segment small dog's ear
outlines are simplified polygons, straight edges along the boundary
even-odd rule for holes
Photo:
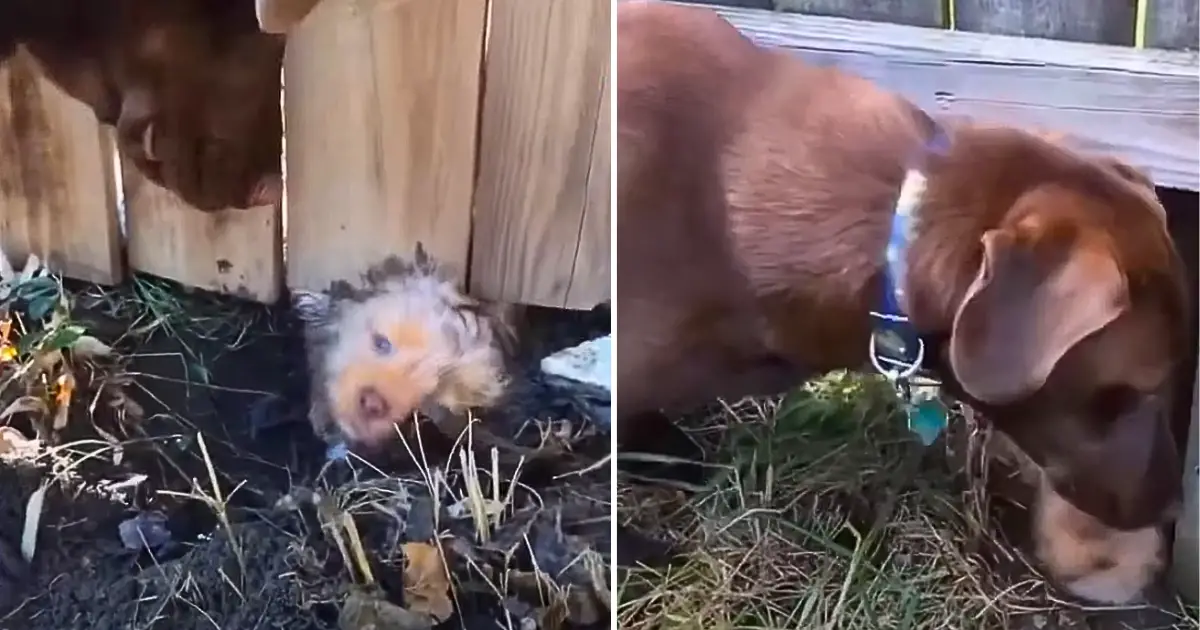
[[[308,324],[321,324],[329,320],[332,307],[332,301],[330,296],[324,293],[301,290],[292,292],[291,303],[293,309],[301,320]]]

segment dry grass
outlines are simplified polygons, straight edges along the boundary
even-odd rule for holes
[[[132,444],[154,451],[165,468],[191,481],[182,491],[155,489],[170,505],[197,502],[216,516],[217,531],[183,558],[154,564],[127,577],[138,584],[130,601],[109,602],[130,612],[129,627],[150,627],[176,610],[208,618],[216,628],[230,608],[243,606],[277,615],[254,623],[278,623],[280,608],[295,608],[298,620],[315,606],[326,605],[341,611],[340,627],[431,627],[456,611],[477,608],[482,596],[494,603],[522,603],[497,619],[502,627],[559,627],[564,621],[593,622],[607,614],[608,562],[589,541],[565,532],[578,518],[566,512],[590,500],[610,510],[606,470],[580,473],[541,493],[521,482],[522,469],[504,471],[494,458],[477,462],[470,425],[445,460],[431,461],[419,439],[404,442],[419,470],[412,475],[394,476],[355,458],[328,462],[322,475],[291,488],[271,509],[252,514],[230,507],[239,492],[271,497],[273,492],[222,468],[215,451],[240,453],[239,446],[203,432],[178,409],[147,416],[126,390],[154,396],[143,384],[162,375],[130,372],[130,356],[115,348],[138,350],[156,336],[170,337],[184,376],[178,382],[188,388],[222,389],[210,380],[212,361],[246,343],[260,323],[215,301],[208,308],[196,309],[203,296],[182,296],[167,283],[135,277],[132,289],[112,291],[93,286],[74,296],[35,262],[22,272],[0,268],[0,446],[0,465],[30,469],[44,483],[29,502],[23,545],[34,554],[46,490],[58,485],[57,497],[97,494],[98,488],[83,488],[77,472],[90,462],[119,463]],[[72,316],[77,300],[93,312],[130,324],[111,347],[93,338]],[[548,520],[559,547],[536,544],[537,528]],[[77,580],[63,574],[49,587],[68,592]],[[99,407],[117,412],[105,422],[89,422]],[[405,592],[403,609],[394,602],[397,574]],[[35,440],[5,425],[13,423],[35,428]]]
[[[888,385],[879,379],[839,374],[814,383],[780,401],[745,401],[718,409],[702,422],[692,435],[723,465],[707,488],[691,496],[661,487],[619,484],[620,521],[672,542],[684,552],[682,561],[668,568],[631,570],[618,586],[620,627],[631,629],[801,628],[950,630],[1013,628],[1072,628],[1080,609],[1057,599],[1024,556],[1000,537],[980,490],[979,432],[945,442],[969,445],[968,452],[948,459],[940,442],[927,452],[909,438]],[[976,480],[969,484],[945,462],[964,461]],[[1175,627],[1197,628],[1194,616]]]

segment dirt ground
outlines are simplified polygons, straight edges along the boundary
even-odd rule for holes
[[[608,626],[609,489],[607,465],[553,481],[503,470],[493,484],[490,464],[447,452],[386,462],[331,461],[305,421],[307,379],[297,323],[281,310],[185,291],[165,282],[138,277],[129,287],[114,289],[67,284],[70,308],[39,337],[36,321],[44,315],[46,283],[13,304],[12,355],[0,347],[0,424],[8,424],[0,440],[0,627],[55,630],[62,628],[220,630],[360,628],[579,628]],[[608,455],[608,437],[591,422],[592,394],[542,380],[534,366],[541,356],[608,331],[609,315],[604,308],[588,313],[531,310],[523,347],[528,373],[517,379],[511,402],[486,420],[536,445],[540,429],[592,459]],[[27,532],[37,531],[34,560],[26,567],[17,548],[33,539]],[[74,386],[65,399],[62,373],[70,370]],[[54,356],[39,368],[36,356]],[[30,511],[41,518],[28,525]]]

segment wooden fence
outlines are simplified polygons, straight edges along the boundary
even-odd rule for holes
[[[1115,154],[1146,170],[1160,187],[1187,191],[1188,203],[1168,204],[1168,212],[1197,212],[1200,186],[1200,39],[1199,0],[852,0],[691,0],[713,6],[744,33],[759,43],[787,48],[817,64],[838,66],[890,88],[931,111],[1065,132],[1078,148]],[[1197,389],[1192,398],[1192,426],[1185,475],[1185,511],[1176,528],[1173,571],[1178,590],[1194,601],[1200,588],[1200,515],[1200,466],[1197,455],[1200,378],[1188,373],[1188,382],[1196,379]],[[1196,255],[1193,248],[1188,260],[1195,278]]]
[[[40,77],[32,60],[20,57],[0,70],[0,141],[0,243],[13,258],[36,252],[69,277],[116,284],[132,269],[197,287],[272,302],[284,287],[319,289],[338,279],[355,280],[364,269],[391,254],[410,254],[419,240],[439,260],[457,270],[474,295],[512,302],[587,309],[609,298],[609,0],[415,0],[370,3],[324,0],[290,38],[284,66],[286,208],[264,207],[203,215],[129,169],[115,169],[112,140],[89,111]],[[118,228],[118,190],[123,192],[127,229]],[[127,248],[128,268],[122,265],[121,247]]]

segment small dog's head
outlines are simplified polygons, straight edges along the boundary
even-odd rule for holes
[[[366,288],[354,289],[343,283],[323,293],[296,292],[292,303],[305,324],[310,366],[313,375],[314,429],[328,440],[342,439],[355,446],[375,450],[397,436],[395,425],[407,422],[416,411],[462,413],[471,408],[490,406],[504,391],[506,382],[504,358],[509,329],[503,320],[486,306],[462,294],[455,284],[419,253],[415,264],[392,260],[366,274]]]
[[[1119,160],[1086,158],[1032,136],[997,130],[984,133],[975,155],[1003,160],[990,164],[998,173],[980,188],[1000,221],[982,234],[973,275],[955,312],[947,358],[964,392],[985,405],[994,423],[1044,468],[1056,490],[1082,510],[1117,528],[1134,529],[1167,520],[1180,493],[1181,463],[1170,424],[1173,371],[1186,352],[1188,305],[1183,264],[1167,231],[1165,213],[1148,178]]]

